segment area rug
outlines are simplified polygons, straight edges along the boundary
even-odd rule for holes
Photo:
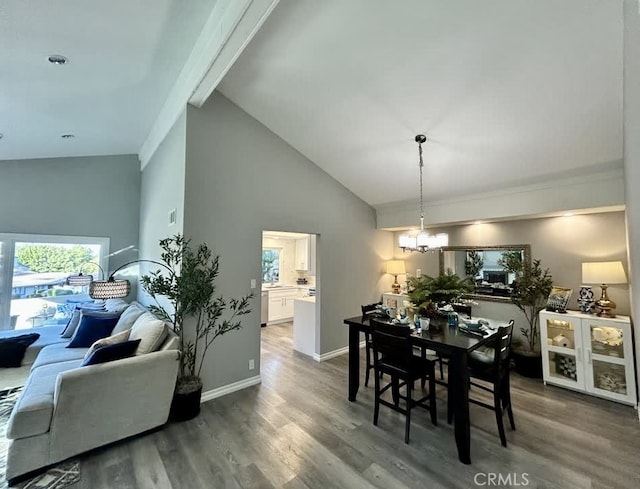
[[[24,481],[12,487],[23,489],[60,489],[74,484],[80,480],[79,462],[73,461],[62,463],[35,477],[29,480]],[[6,472],[6,461],[8,446],[8,441],[5,436],[8,422],[12,409],[20,394],[21,388],[0,391],[0,489],[7,489],[8,487],[5,476]]]

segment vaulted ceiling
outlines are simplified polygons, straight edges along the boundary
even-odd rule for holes
[[[401,0],[394,2],[383,0],[148,0],[107,2],[25,0],[0,6],[0,134],[0,159],[131,153],[140,153],[143,164],[169,128],[171,118],[187,100],[199,105],[216,86],[227,97],[371,205],[414,198],[418,195],[418,161],[415,134],[425,133],[425,197],[429,200],[548,180],[622,165],[622,2],[618,0]],[[189,63],[194,52],[200,53],[200,76],[182,84],[182,98],[176,95],[183,74],[196,72]],[[62,54],[70,60],[64,67],[47,62],[50,54]],[[214,71],[216,42],[224,60]],[[220,23],[210,22],[219,9]],[[61,139],[62,134],[75,134],[73,139]],[[247,28],[242,22],[250,17],[253,23]],[[223,52],[233,44],[235,51]]]

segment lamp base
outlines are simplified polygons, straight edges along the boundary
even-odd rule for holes
[[[397,280],[397,275],[394,275],[394,282],[392,285],[392,292],[395,294],[400,294],[400,289],[401,287]]]
[[[617,317],[613,311],[616,307],[616,303],[612,301],[608,298],[607,291],[607,285],[603,284],[602,286],[602,294],[600,300],[596,301],[595,305],[598,310],[597,314],[599,317],[612,318]]]

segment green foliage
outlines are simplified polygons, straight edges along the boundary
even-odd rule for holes
[[[233,298],[226,299],[216,294],[216,282],[219,272],[219,256],[214,256],[208,246],[203,243],[192,249],[189,241],[179,234],[173,237],[160,240],[161,254],[161,265],[166,269],[153,271],[141,278],[141,283],[144,290],[158,302],[159,297],[165,297],[172,305],[174,311],[167,311],[159,305],[149,307],[152,312],[172,325],[181,342],[180,369],[177,389],[189,384],[201,385],[200,376],[205,356],[215,339],[227,333],[242,328],[240,317],[251,312],[250,305],[252,294],[237,299]],[[195,322],[193,330],[185,331],[186,320],[194,320],[188,322],[189,326]]]
[[[53,272],[65,272],[69,273],[78,270],[83,263],[90,262],[96,259],[90,248],[79,245],[68,247],[58,245],[40,244],[27,244],[16,247],[16,256],[19,262],[27,267],[31,270],[38,273]]]
[[[518,274],[523,266],[523,253],[520,251],[506,251],[501,254],[501,258],[497,262],[498,265],[503,267],[507,272]]]
[[[450,271],[436,277],[432,277],[425,275],[418,277],[409,277],[409,289],[408,296],[411,302],[420,310],[425,310],[430,308],[431,303],[450,302],[466,293],[471,293],[474,289],[472,282],[467,278],[461,279]]]
[[[482,254],[477,251],[473,250],[467,252],[467,256],[465,260],[465,274],[469,277],[474,278],[477,276],[484,265]]]
[[[279,253],[277,250],[267,249],[262,250],[262,283],[270,282],[274,282],[278,281],[279,277]]]
[[[511,300],[524,314],[528,323],[528,328],[521,328],[521,332],[527,340],[529,353],[539,350],[539,312],[544,309],[553,284],[553,280],[548,268],[543,270],[539,259],[535,259],[531,263],[525,262],[521,260],[507,260],[503,266],[510,272],[515,273],[516,277],[512,285],[512,293]]]

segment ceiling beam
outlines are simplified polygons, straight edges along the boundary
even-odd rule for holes
[[[218,0],[172,88],[138,154],[142,170],[149,161],[183,111],[188,102],[200,108],[278,3],[280,0]]]

